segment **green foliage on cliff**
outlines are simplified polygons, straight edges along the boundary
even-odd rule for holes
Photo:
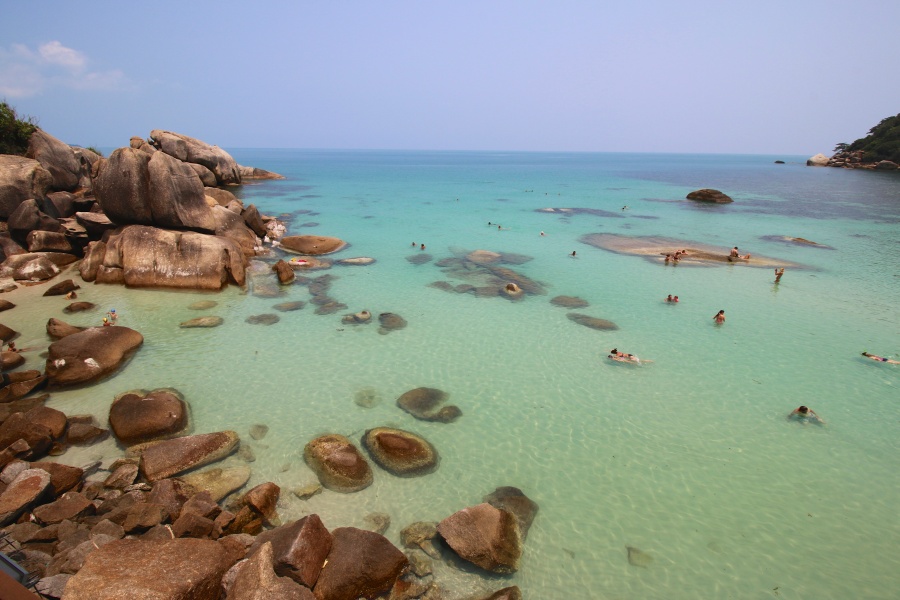
[[[847,150],[864,152],[863,158],[864,162],[877,162],[883,160],[887,160],[900,163],[900,114],[884,119],[870,130],[866,137],[858,139],[848,146]]]
[[[19,118],[14,108],[4,101],[0,101],[0,154],[24,155],[27,149],[30,136],[38,128],[31,117],[23,119]]]

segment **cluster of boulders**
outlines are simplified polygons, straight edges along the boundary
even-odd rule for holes
[[[511,253],[504,253],[481,249],[469,252],[461,249],[454,249],[454,256],[438,260],[434,264],[450,277],[467,281],[467,283],[453,284],[446,281],[434,281],[429,286],[445,291],[462,294],[471,294],[481,298],[501,297],[515,301],[520,300],[527,296],[547,294],[544,285],[507,266],[522,264],[531,260],[529,256]],[[419,261],[410,261],[417,265]]]
[[[860,150],[856,151],[842,150],[834,154],[830,158],[821,153],[810,157],[807,161],[807,166],[824,166],[855,169],[884,170],[897,170],[900,166],[893,161],[885,160],[874,162],[865,162],[865,151]]]
[[[83,257],[79,272],[84,280],[140,287],[170,287],[196,289],[219,289],[227,283],[244,285],[246,262],[262,248],[262,239],[279,237],[285,228],[274,219],[265,217],[252,205],[245,207],[226,187],[250,178],[281,178],[277,174],[238,165],[226,151],[188,136],[154,129],[149,139],[132,138],[129,147],[118,148],[106,159],[87,149],[70,146],[39,129],[31,136],[26,157],[0,155],[0,220],[6,221],[6,231],[0,231],[0,276],[27,282],[44,281],[58,274],[61,268]]]

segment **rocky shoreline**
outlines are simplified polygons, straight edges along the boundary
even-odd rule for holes
[[[43,369],[17,370],[26,362],[20,351],[3,351],[0,396],[0,536],[43,597],[71,600],[128,597],[219,599],[314,598],[321,600],[444,598],[459,597],[435,579],[434,560],[493,579],[515,573],[537,505],[516,488],[502,487],[439,522],[409,523],[401,531],[402,550],[382,535],[391,522],[387,515],[369,515],[370,530],[342,526],[329,531],[315,513],[283,524],[277,512],[281,488],[271,480],[244,491],[251,474],[248,466],[216,466],[229,456],[253,454],[235,430],[190,434],[190,406],[175,388],[122,391],[112,400],[106,424],[84,415],[68,415],[45,404],[53,390],[89,385],[112,376],[139,355],[144,336],[108,315],[102,326],[81,327],[53,318],[45,326],[50,342]],[[280,175],[237,164],[224,150],[178,133],[156,130],[103,158],[86,149],[70,147],[38,129],[26,157],[0,155],[0,291],[3,322],[14,323],[17,301],[35,302],[33,286],[48,287],[43,297],[66,296],[66,314],[95,309],[93,303],[75,300],[81,287],[73,278],[49,286],[54,278],[79,275],[82,281],[133,287],[216,291],[229,284],[252,288],[255,296],[277,295],[269,286],[308,285],[317,314],[330,314],[348,307],[328,295],[330,276],[309,277],[307,271],[375,262],[365,256],[332,262],[324,256],[347,246],[341,239],[318,236],[285,236],[285,223],[242,203],[227,189],[249,179],[277,179]],[[421,477],[437,469],[439,450],[417,434],[389,427],[373,427],[356,442],[334,432],[308,441],[303,457],[320,482],[292,494],[306,499],[324,489],[351,494],[370,485],[375,467],[399,477]],[[398,397],[397,406],[423,420],[450,423],[463,414],[440,389],[418,388]],[[72,447],[89,446],[113,438],[120,455],[74,467],[52,461]],[[531,282],[508,269],[489,265],[483,271],[512,280],[493,294],[539,293]],[[386,312],[377,315],[382,335],[407,326],[402,316]],[[499,584],[500,590],[477,598],[522,598],[518,587]],[[367,310],[344,316],[343,323],[356,326],[376,320]],[[15,329],[0,323],[0,339],[9,344],[20,336]],[[222,322],[199,316],[181,327],[210,327]],[[247,322],[269,324],[278,320],[275,314],[250,317]],[[265,437],[267,426],[255,424],[248,433],[255,440]],[[296,310],[295,303],[281,303],[276,310]]]
[[[864,162],[865,151],[854,151],[844,150],[836,153],[830,158],[821,153],[811,157],[807,161],[807,166],[824,166],[851,169],[858,169],[888,171],[895,171],[900,169],[900,165],[894,162],[888,160],[884,160],[876,162]]]

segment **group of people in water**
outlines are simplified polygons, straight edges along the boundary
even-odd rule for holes
[[[681,249],[676,251],[673,253],[667,253],[665,256],[665,263],[667,264],[671,262],[677,264],[679,260],[688,254],[687,249]]]

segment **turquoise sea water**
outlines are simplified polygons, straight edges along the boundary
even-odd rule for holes
[[[373,266],[339,266],[314,274],[334,275],[330,295],[349,306],[337,315],[315,315],[311,304],[268,327],[243,322],[285,300],[309,300],[307,287],[292,285],[278,299],[253,295],[265,282],[212,294],[135,290],[85,284],[79,298],[118,308],[120,323],[144,333],[146,343],[119,375],[89,388],[54,393],[49,404],[71,414],[89,411],[105,422],[112,397],[131,388],[176,387],[191,405],[194,433],[235,428],[256,455],[250,485],[272,480],[283,488],[279,510],[283,521],[318,512],[328,527],[361,526],[366,513],[387,512],[393,521],[386,535],[399,545],[399,529],[414,521],[442,519],[505,484],[519,487],[540,506],[517,575],[496,580],[438,565],[435,573],[454,599],[516,583],[529,598],[894,598],[900,580],[899,367],[864,360],[861,350],[896,357],[900,351],[900,178],[895,174],[806,167],[801,157],[754,156],[236,150],[237,161],[283,173],[287,180],[244,185],[236,194],[268,215],[290,215],[290,233],[338,236],[351,245],[331,258],[373,256]],[[321,433],[338,432],[358,441],[364,430],[383,424],[408,429],[429,438],[443,457],[438,471],[420,478],[399,479],[375,467],[375,484],[358,494],[323,493],[303,502],[288,491],[315,479],[301,458],[305,443]],[[578,240],[586,234],[661,235],[799,262],[775,286],[772,270],[748,266],[676,267],[595,248]],[[534,260],[509,267],[544,284],[549,293],[518,301],[444,292],[427,284],[451,278],[433,262],[477,249],[526,255]],[[101,315],[64,315],[63,300],[39,299],[40,287],[17,291],[20,347],[46,345],[43,325],[51,315],[76,324],[95,324]],[[421,423],[395,406],[397,396],[417,386],[440,387],[464,414],[453,424]],[[576,311],[616,322],[618,331],[596,331],[576,324],[548,300],[557,295],[580,296],[591,305]],[[376,325],[342,326],[340,315],[361,310],[398,313],[410,323],[406,329],[379,336]],[[700,186],[721,189],[736,199],[731,205],[702,206],[683,199]],[[121,453],[112,441],[61,456],[72,464]],[[221,314],[226,324],[214,329],[179,330],[178,323],[201,314]],[[814,408],[828,426],[790,422],[784,416],[802,403]],[[641,367],[612,364],[604,358],[613,346],[654,362]],[[358,407],[353,396],[372,387],[382,401],[373,408]],[[628,564],[626,545],[653,557],[646,567]],[[829,249],[786,244],[764,236],[804,237]],[[422,254],[412,243],[425,244],[434,261],[416,266],[406,257]],[[271,427],[266,438],[254,442],[246,433],[254,422]],[[186,307],[200,298],[217,300],[218,307],[199,313]],[[595,209],[566,216],[538,211],[547,207]],[[728,322],[717,328],[711,316],[725,308]],[[667,293],[681,296],[678,306],[662,302]],[[35,351],[28,365],[42,366]]]

